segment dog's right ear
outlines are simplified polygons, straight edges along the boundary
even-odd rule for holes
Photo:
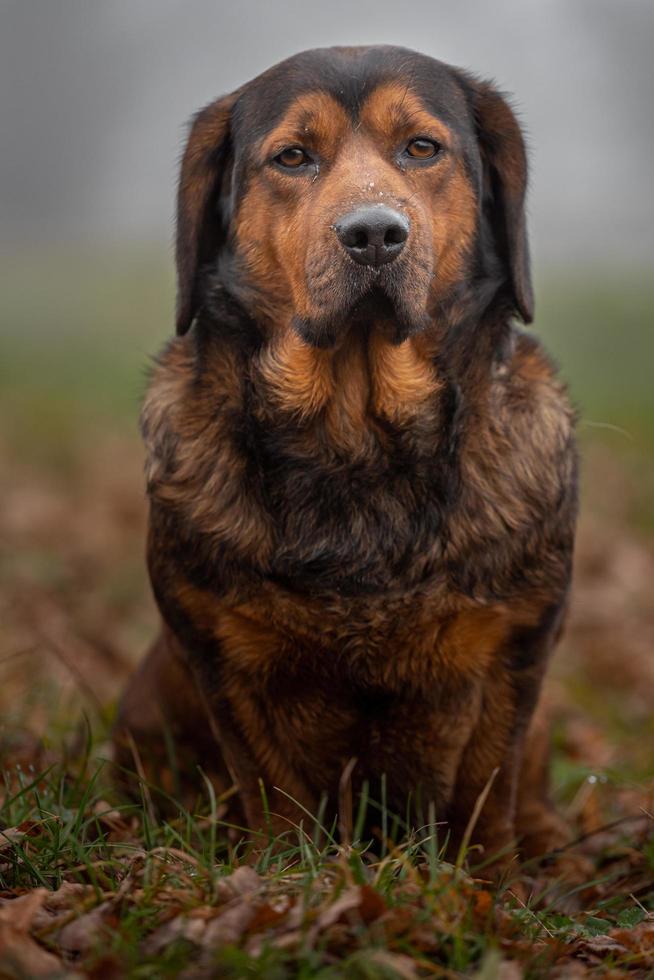
[[[236,92],[215,101],[202,110],[194,117],[182,161],[177,200],[176,244],[177,292],[177,334],[184,334],[190,327],[198,311],[200,300],[200,274],[203,265],[217,254],[223,232],[217,206],[217,200],[230,160],[230,121],[231,111],[239,93]]]

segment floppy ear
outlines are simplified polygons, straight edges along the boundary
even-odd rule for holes
[[[527,159],[524,139],[515,115],[506,101],[489,83],[468,78],[480,149],[485,172],[484,181],[484,204],[500,254],[508,269],[515,307],[525,324],[533,322],[534,302],[531,279],[525,208],[527,181]]]
[[[189,329],[198,311],[201,268],[218,250],[222,233],[221,220],[216,205],[217,199],[229,159],[230,114],[238,93],[234,93],[210,104],[194,117],[182,161],[177,200],[176,243],[177,290],[177,334],[183,334]]]

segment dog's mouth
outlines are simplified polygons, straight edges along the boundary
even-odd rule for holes
[[[352,330],[367,330],[373,327],[382,329],[391,335],[398,316],[398,305],[392,296],[378,283],[374,283],[366,290],[354,298],[345,308],[330,316],[312,319],[295,319],[294,327],[305,341],[315,347],[328,348],[333,346],[348,333]]]
[[[403,275],[384,275],[382,270],[362,277],[358,277],[340,290],[340,303],[335,304],[336,308],[320,316],[309,318],[296,318],[292,323],[304,341],[314,347],[327,348],[335,346],[339,340],[352,330],[381,329],[392,344],[398,344],[410,336],[424,329],[429,321],[426,309],[420,302],[419,298],[408,290]]]
[[[350,317],[354,326],[363,325],[367,326],[371,324],[385,322],[393,319],[397,314],[396,302],[380,285],[375,284],[354,303],[350,312]]]

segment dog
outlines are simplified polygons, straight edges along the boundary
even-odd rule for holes
[[[121,701],[116,728],[117,756],[127,766],[136,750],[146,775],[163,768],[173,741],[177,774],[188,785],[198,765],[230,799],[231,814],[244,828],[284,833],[325,807],[347,829],[346,799],[363,791],[413,822],[428,811],[447,824],[451,843],[460,843],[475,817],[473,839],[488,855],[541,853],[561,844],[565,832],[547,797],[547,753],[536,706],[548,658],[562,630],[569,590],[577,505],[577,462],[573,410],[555,369],[538,341],[515,324],[532,322],[533,304],[525,213],[527,161],[521,129],[509,104],[494,85],[424,55],[393,46],[317,49],[293,56],[199,112],[192,124],[181,166],[177,220],[177,334],[156,361],[142,409],[149,505],[148,568],[164,628]]]

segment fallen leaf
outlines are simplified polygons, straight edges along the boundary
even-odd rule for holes
[[[393,970],[401,980],[413,980],[420,976],[415,960],[407,956],[382,950],[375,950],[366,957],[366,962],[371,963],[386,970]]]
[[[480,918],[486,918],[493,907],[493,899],[490,893],[486,890],[474,891],[473,898],[474,903],[473,910],[475,915]]]
[[[28,932],[31,926],[34,917],[43,904],[49,893],[46,888],[37,888],[15,899],[1,900],[0,911],[0,923],[10,925],[17,931]]]
[[[595,973],[594,967],[589,967],[594,972],[589,974],[589,968],[585,964],[577,960],[567,960],[561,964],[554,970],[551,973],[552,980],[584,980]],[[602,973],[603,980],[615,980],[615,973],[612,977],[608,974]],[[619,973],[620,978],[624,977],[624,973]]]
[[[25,837],[34,836],[39,825],[38,821],[25,821],[14,827],[0,829],[0,854],[12,851],[16,843],[20,843]]]
[[[638,956],[638,964],[654,968],[654,920],[649,918],[632,928],[615,928],[610,931],[610,937],[627,948],[632,953]]]
[[[586,954],[590,954],[594,956],[602,958],[606,956],[621,955],[628,953],[628,949],[615,939],[607,935],[594,935],[579,941],[576,945],[576,949]]]
[[[80,976],[66,970],[59,958],[45,950],[26,934],[15,930],[10,926],[0,924],[0,977],[4,980],[48,980],[65,980],[65,978]]]
[[[357,886],[347,889],[331,904],[319,914],[311,930],[312,937],[315,936],[336,922],[344,915],[360,906],[361,898],[360,890]]]
[[[523,974],[523,970],[520,964],[515,961],[502,958],[501,953],[496,949],[490,949],[484,957],[480,967],[474,975],[475,980],[522,980]]]
[[[228,901],[236,897],[242,897],[260,889],[263,883],[261,877],[250,867],[245,865],[238,868],[229,875],[218,880],[216,887],[217,896],[224,901]]]
[[[518,962],[511,960],[503,960],[499,963],[497,976],[498,980],[522,980],[524,973],[522,967]]]
[[[65,882],[54,892],[48,892],[41,907],[35,913],[31,927],[32,931],[39,933],[43,931],[50,932],[56,930],[58,923],[62,924],[86,901],[92,900],[96,893],[93,886],[75,883]]]
[[[69,882],[63,882],[59,888],[53,892],[48,892],[44,902],[44,907],[52,911],[69,910],[75,907],[80,899],[87,897],[95,893],[95,888],[91,885]]]
[[[66,970],[59,958],[40,947],[29,935],[29,930],[36,915],[48,894],[47,889],[38,888],[16,899],[4,901],[0,909],[0,977],[4,980],[38,980],[63,980],[77,975]]]
[[[199,916],[178,915],[161,926],[144,941],[141,948],[145,956],[156,956],[169,946],[182,938],[200,947],[206,928],[206,919]]]
[[[249,929],[252,933],[262,932],[287,920],[290,907],[291,906],[286,895],[287,901],[282,905],[280,902],[276,907],[271,904],[266,903],[256,907],[254,917],[250,924]]]
[[[360,887],[360,899],[359,912],[364,923],[368,925],[381,917],[387,910],[387,905],[383,897],[369,885],[365,884]]]
[[[238,943],[255,917],[256,907],[247,900],[244,900],[222,912],[207,925],[202,941],[203,947],[213,949],[225,945],[229,945]]]
[[[103,939],[107,939],[107,933],[117,922],[114,911],[115,905],[113,901],[106,901],[64,926],[59,933],[57,939],[59,945],[68,955],[82,956],[87,953]]]

